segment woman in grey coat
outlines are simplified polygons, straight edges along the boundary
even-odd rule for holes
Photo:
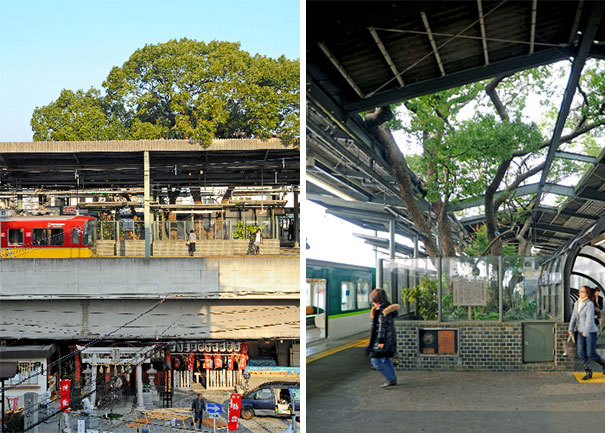
[[[575,302],[571,319],[568,330],[570,335],[577,330],[577,347],[578,355],[585,368],[586,374],[581,380],[589,380],[592,376],[592,371],[588,363],[587,356],[600,364],[603,368],[603,372],[605,375],[605,361],[597,354],[596,349],[597,336],[598,330],[594,321],[594,313],[595,309],[593,290],[586,286],[582,286],[579,291],[579,299]]]

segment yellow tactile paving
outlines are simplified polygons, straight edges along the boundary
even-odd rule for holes
[[[605,375],[600,371],[593,371],[593,377],[590,379],[585,381],[580,379],[585,376],[585,372],[573,372],[573,374],[577,381],[581,383],[605,383]]]
[[[349,348],[356,347],[366,347],[369,343],[369,338],[365,338],[357,340],[350,343],[340,346],[318,353],[307,358],[306,362],[307,364],[341,351]]]

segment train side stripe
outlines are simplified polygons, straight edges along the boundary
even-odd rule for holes
[[[357,315],[366,313],[370,313],[371,309],[367,309],[367,310],[354,311],[352,312],[344,313],[333,315],[329,315],[328,318],[331,319],[342,317]]]

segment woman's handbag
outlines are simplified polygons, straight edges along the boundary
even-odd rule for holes
[[[577,346],[572,333],[564,343],[564,351],[563,356],[577,357]]]

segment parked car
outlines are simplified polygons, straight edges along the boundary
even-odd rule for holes
[[[241,417],[248,420],[256,416],[265,416],[288,417],[292,416],[292,408],[294,408],[294,414],[298,417],[300,413],[300,384],[296,382],[267,382],[248,392],[242,396],[241,411]]]

